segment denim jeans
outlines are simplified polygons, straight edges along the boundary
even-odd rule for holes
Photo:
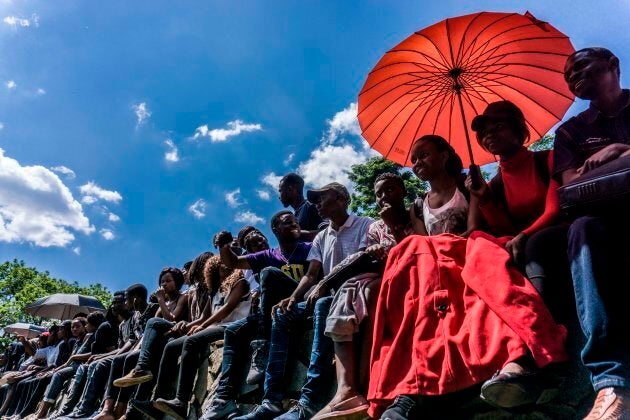
[[[87,372],[89,368],[89,364],[81,364],[78,368],[68,388],[68,392],[62,406],[58,412],[61,415],[66,415],[70,414],[78,403],[83,392],[87,377]]]
[[[106,385],[113,359],[113,357],[106,357],[90,364],[87,371],[87,381],[79,402],[74,411],[89,415],[94,412],[97,407],[97,403]]]
[[[116,402],[125,403],[129,401],[131,395],[134,390],[134,387],[116,387],[113,385],[113,381],[127,374],[136,365],[140,352],[139,350],[135,350],[117,356],[113,359],[105,392],[104,399],[112,399]]]
[[[256,336],[258,328],[260,316],[254,315],[247,317],[229,324],[225,327],[222,367],[219,384],[216,393],[216,397],[225,401],[236,399],[246,369],[249,365],[249,357],[250,353],[249,349],[250,343]]]
[[[189,401],[192,393],[196,373],[204,358],[209,355],[209,345],[215,341],[219,340],[224,337],[224,332],[225,328],[222,326],[211,326],[190,336],[184,336],[171,341],[165,346],[160,365],[155,393],[155,398],[171,398],[171,391],[174,379],[178,377],[177,386],[176,397],[183,401]],[[177,362],[180,355],[179,372],[178,376]]]
[[[314,321],[314,335],[310,363],[307,374],[307,380],[301,391],[300,403],[309,407],[316,411],[322,408],[328,401],[324,399],[334,384],[334,367],[333,363],[334,349],[332,340],[324,334],[326,321],[333,297],[323,297],[316,302],[313,315]],[[297,331],[307,316],[305,301],[294,306],[292,310],[283,314],[278,311],[272,325],[269,359],[266,371],[264,401],[280,405],[284,395],[284,382],[291,338]]]
[[[143,339],[137,365],[137,367],[143,370],[150,370],[155,375],[157,375],[157,369],[160,360],[159,356],[170,338],[163,335],[176,324],[161,318],[153,317],[147,323],[143,335]]]
[[[296,288],[298,283],[279,269],[274,267],[267,267],[261,271],[260,276],[261,291],[260,306],[262,317],[259,326],[259,335],[261,339],[269,339],[271,332],[271,311],[273,306],[283,299],[289,297]]]
[[[582,350],[582,361],[590,372],[593,386],[596,391],[611,386],[630,388],[630,335],[626,324],[630,318],[630,305],[627,300],[630,295],[630,243],[630,223],[626,220],[587,216],[578,219],[570,226],[568,240],[568,252],[574,287],[578,315],[582,329],[586,337],[586,343]]]
[[[73,364],[54,373],[44,395],[43,401],[54,404],[59,395],[63,389],[63,386],[66,381],[74,376],[77,371],[79,366],[77,364]]]

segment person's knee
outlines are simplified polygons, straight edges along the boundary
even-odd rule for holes
[[[570,244],[583,243],[593,239],[600,235],[605,229],[604,221],[600,217],[590,216],[583,216],[574,221],[569,228],[568,238]]]

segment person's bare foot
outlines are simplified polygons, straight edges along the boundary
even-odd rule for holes
[[[93,420],[116,420],[112,411],[101,411],[97,416],[93,417]]]

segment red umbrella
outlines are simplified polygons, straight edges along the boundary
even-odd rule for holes
[[[465,164],[476,163],[481,164],[493,161],[494,157],[482,149],[474,139],[469,123],[474,116],[482,112],[488,103],[500,100],[510,100],[524,112],[533,140],[541,137],[562,118],[574,99],[563,78],[565,60],[574,50],[568,37],[547,23],[536,19],[528,12],[524,15],[509,13],[482,12],[444,20],[417,32],[386,53],[370,73],[359,95],[358,104],[358,117],[363,136],[373,148],[389,159],[405,166],[410,166],[409,152],[415,139],[427,134],[438,134],[448,139],[461,156]]]

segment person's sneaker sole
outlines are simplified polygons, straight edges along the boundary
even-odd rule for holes
[[[167,404],[160,401],[154,401],[153,403],[153,407],[158,410],[176,419],[177,420],[186,420],[186,416],[183,417],[180,413],[178,413]]]
[[[151,381],[153,379],[153,375],[149,373],[145,375],[132,377],[125,376],[117,379],[113,381],[113,385],[117,387],[128,387],[133,386]]]

